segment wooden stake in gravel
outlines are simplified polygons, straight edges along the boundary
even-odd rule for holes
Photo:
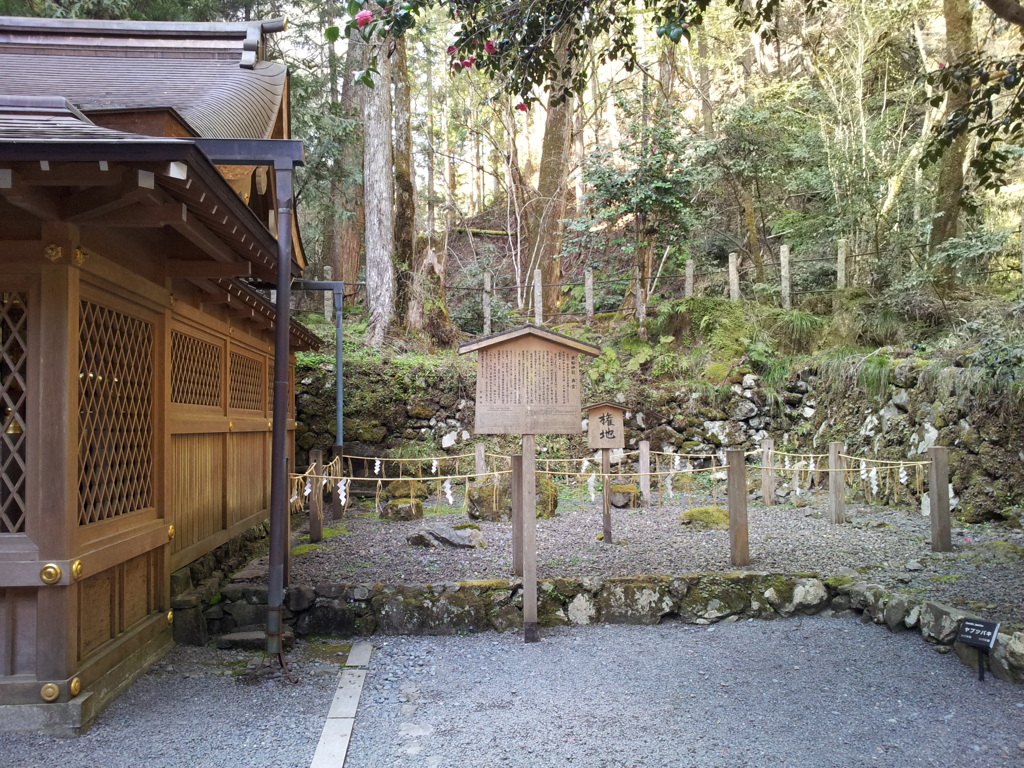
[[[744,451],[730,448],[727,452],[727,487],[731,562],[733,566],[748,566],[750,562],[747,508],[746,472]]]
[[[650,470],[651,466],[650,455],[650,441],[644,440],[639,442],[639,484],[641,496],[641,504],[648,507],[650,503],[651,485],[651,479]]]
[[[830,521],[834,524],[846,523],[845,506],[845,463],[840,455],[843,449],[843,442],[830,442],[829,447],[829,507]]]
[[[522,532],[523,574],[523,607],[524,639],[527,643],[540,641],[537,608],[536,518],[536,436],[531,434],[522,434]]]
[[[309,541],[313,543],[320,542],[323,537],[323,515],[324,509],[322,483],[320,478],[324,475],[323,455],[321,450],[310,450],[309,455],[313,468],[314,477],[310,481],[312,490],[309,499]]]
[[[948,464],[948,456],[946,447],[936,446],[928,449],[929,458],[931,462],[929,469],[929,497],[932,550],[938,552],[952,551],[949,497]]]
[[[761,473],[763,502],[765,506],[773,506],[775,503],[775,496],[776,478],[774,470],[774,440],[770,438],[766,438],[761,442],[762,460],[762,468]]]

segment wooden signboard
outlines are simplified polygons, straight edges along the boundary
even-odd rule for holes
[[[521,434],[523,443],[519,493],[515,494],[522,507],[521,514],[512,513],[522,552],[524,638],[526,642],[539,642],[538,605],[536,564],[536,434],[574,434],[582,431],[580,412],[581,395],[578,357],[581,353],[593,357],[601,353],[597,347],[530,325],[525,326],[460,345],[459,354],[478,352],[475,433],[480,434]]]
[[[572,434],[581,431],[581,397],[579,353],[595,356],[601,351],[595,347],[555,333],[529,325],[461,345],[458,353],[478,352],[475,433],[482,434]]]
[[[621,449],[625,447],[624,424],[625,408],[614,403],[608,402],[602,402],[588,406],[588,444],[591,449]]]

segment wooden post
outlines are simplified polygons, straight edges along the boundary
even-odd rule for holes
[[[328,290],[323,292],[323,310],[325,321],[331,323],[334,318],[333,292]],[[332,280],[332,267],[327,264],[324,268],[324,278],[327,282]]]
[[[843,442],[829,442],[829,501],[830,523],[839,524],[846,522],[845,507],[845,473],[843,472],[845,464],[840,454],[843,449]]]
[[[842,291],[847,287],[847,272],[848,242],[846,239],[840,239],[837,244],[837,280],[836,289]]]
[[[593,272],[590,268],[584,271],[585,291],[586,315],[589,320],[594,317],[594,297]]]
[[[765,506],[774,506],[775,500],[776,477],[774,470],[774,440],[770,438],[766,438],[761,442],[762,462],[762,468],[761,473],[763,502]]]
[[[475,467],[476,481],[480,482],[486,473],[486,461],[485,444],[481,442],[478,442],[475,447]]]
[[[333,520],[340,520],[344,517],[345,505],[341,501],[341,495],[337,487],[340,480],[332,483],[331,491],[332,513]],[[332,449],[332,459],[337,459],[339,468],[339,476],[344,476],[344,463],[342,458],[343,454],[343,446],[339,445],[335,445]]]
[[[733,252],[729,254],[729,264],[728,268],[729,286],[729,290],[730,300],[737,301],[741,298],[740,294],[739,271],[738,267],[739,263],[738,253]]]
[[[1022,282],[1024,282],[1024,213],[1022,213],[1021,222],[1021,235],[1022,239],[1021,260],[1021,272]]]
[[[524,641],[530,643],[539,641],[536,539],[536,436],[531,434],[524,434],[522,438],[522,506],[523,590],[523,607]]]
[[[791,273],[790,250],[788,245],[782,244],[780,248],[780,281],[782,308],[789,311],[792,307],[791,292]]]
[[[486,271],[483,275],[483,290],[482,301],[483,323],[483,335],[487,336],[491,334],[491,308],[492,284],[492,272]]]
[[[946,447],[936,446],[928,449],[929,458],[931,462],[929,469],[929,497],[931,528],[931,540],[932,550],[938,552],[952,551],[948,471],[948,456]]]
[[[727,452],[727,487],[731,562],[733,566],[746,566],[750,564],[747,510],[747,494],[744,450],[730,448]]]
[[[643,325],[646,321],[647,308],[646,297],[646,287],[639,267],[634,267],[634,279],[636,306],[636,314],[637,322]]]
[[[313,468],[314,476],[311,480],[311,492],[309,502],[309,539],[312,544],[321,541],[323,537],[323,514],[324,510],[322,485],[320,480],[324,471],[322,450],[310,450],[309,454]]]
[[[542,272],[539,268],[534,271],[534,314],[535,324],[539,326],[543,324],[543,291]]]
[[[522,455],[514,455],[510,457],[511,463],[512,528],[512,546],[513,576],[523,577],[523,459]]]
[[[650,502],[651,488],[651,482],[650,469],[651,465],[650,454],[650,441],[644,440],[639,442],[639,485],[641,494],[642,504],[647,506]]]
[[[695,263],[692,257],[686,263],[685,275],[684,298],[692,298],[694,294],[695,282]]]
[[[603,490],[602,494],[603,512],[603,543],[608,544],[612,544],[612,535],[610,505],[610,448],[602,448],[602,486]]]

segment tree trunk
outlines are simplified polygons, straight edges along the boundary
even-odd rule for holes
[[[969,136],[962,132],[944,152],[940,160],[932,227],[929,239],[929,250],[933,252],[946,240],[956,236],[961,202],[963,195],[963,168],[968,148]],[[968,0],[943,0],[943,12],[946,24],[946,42],[949,61],[954,62],[960,61],[973,49],[972,10]],[[936,288],[941,292],[948,292],[953,286],[956,271],[950,266],[941,266],[936,279]],[[966,107],[969,97],[967,88],[948,94],[947,114]]]
[[[413,267],[416,262],[415,248],[416,240],[415,214],[416,204],[411,123],[412,102],[406,54],[406,38],[402,36],[395,41],[395,53],[391,62],[394,86],[394,156],[395,178],[395,241],[394,264],[396,272],[396,317],[406,318],[409,306],[413,277]]]
[[[395,238],[394,215],[394,174],[392,130],[391,63],[382,45],[377,57],[378,75],[374,76],[374,88],[367,91],[363,113],[364,137],[364,175],[366,234],[366,289],[369,320],[367,339],[371,346],[380,347],[394,320],[396,284],[393,259]]]
[[[360,179],[338,186],[338,210],[352,212],[338,221],[335,228],[337,245],[333,252],[332,268],[334,279],[345,281],[345,303],[350,306],[355,299],[362,257],[365,227],[364,194],[361,173],[351,175]],[[361,116],[367,92],[365,86],[353,85],[350,72],[365,68],[369,48],[356,33],[349,38],[344,74],[342,78],[341,109],[345,115]],[[363,141],[361,136],[345,143],[341,148],[339,165],[344,169],[356,168],[362,165],[363,155]]]

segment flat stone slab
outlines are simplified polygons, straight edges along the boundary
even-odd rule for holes
[[[215,642],[218,649],[235,649],[259,651],[266,649],[267,638],[265,630],[243,630],[219,636]],[[283,643],[285,650],[289,650],[294,644],[294,632],[286,626],[283,638]]]

